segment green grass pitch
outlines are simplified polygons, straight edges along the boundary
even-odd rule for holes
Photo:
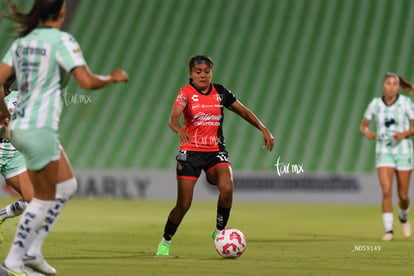
[[[237,259],[222,259],[216,254],[210,236],[215,224],[215,202],[194,202],[192,208],[186,216],[173,241],[170,256],[164,257],[153,255],[161,237],[165,219],[174,202],[151,201],[102,200],[74,199],[66,207],[55,228],[45,243],[44,254],[50,263],[58,269],[58,275],[101,275],[290,275],[413,275],[414,247],[413,240],[405,240],[402,236],[397,221],[395,226],[396,238],[394,242],[381,242],[379,239],[383,233],[379,206],[252,203],[235,202],[229,225],[243,231],[247,237],[247,248],[243,256]],[[1,259],[6,255],[15,231],[17,220],[13,219],[6,222],[3,226],[5,241],[0,246]],[[12,199],[0,199],[2,206]]]

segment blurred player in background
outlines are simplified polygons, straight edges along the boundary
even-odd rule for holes
[[[158,247],[156,255],[169,255],[171,240],[184,216],[190,207],[192,201],[194,187],[202,171],[205,171],[209,183],[217,186],[219,193],[217,209],[216,228],[212,235],[213,240],[218,232],[224,229],[228,221],[232,204],[233,190],[233,182],[232,171],[224,140],[222,127],[224,116],[223,109],[225,107],[239,115],[262,132],[264,139],[264,149],[272,151],[274,144],[274,138],[270,132],[250,110],[240,103],[232,93],[221,85],[211,83],[213,72],[213,60],[207,56],[195,56],[190,59],[189,64],[190,83],[181,88],[177,98],[173,105],[169,121],[170,128],[178,134],[181,143],[179,152],[176,158],[177,162],[177,179],[178,191],[176,205],[169,214],[165,227],[163,237]],[[180,125],[179,121],[182,114],[184,118],[184,128]]]
[[[399,216],[404,237],[410,237],[412,233],[411,226],[408,221],[409,203],[409,198],[408,194],[411,174],[413,167],[413,144],[410,136],[414,135],[414,105],[410,98],[402,95],[397,92],[401,89],[412,94],[414,91],[413,85],[395,73],[387,73],[383,82],[384,95],[373,99],[365,112],[360,128],[361,133],[369,139],[376,139],[376,165],[383,195],[382,200],[383,223],[386,232],[382,239],[386,241],[393,240],[394,236],[393,228],[392,187],[394,174],[396,175],[400,209]],[[375,121],[377,133],[370,131],[368,127],[371,121]]]
[[[0,131],[0,173],[6,179],[6,184],[10,186],[23,197],[22,198],[5,207],[0,210],[0,244],[3,240],[3,236],[1,232],[1,226],[6,219],[15,217],[22,214],[27,205],[31,201],[33,194],[33,189],[26,168],[24,157],[11,143],[8,138],[8,130],[1,126]],[[8,111],[12,114],[15,108],[17,101],[17,96],[18,92],[11,89],[12,84],[15,82],[15,76],[14,74],[6,80],[4,85],[5,101]]]
[[[58,127],[63,104],[61,95],[62,90],[69,78],[69,72],[73,75],[81,87],[85,89],[98,89],[115,82],[124,82],[128,80],[127,74],[119,69],[114,70],[111,74],[102,76],[92,74],[87,66],[80,48],[77,42],[70,34],[60,31],[66,13],[65,0],[36,0],[30,12],[26,14],[21,12],[8,0],[10,10],[6,17],[13,20],[17,23],[19,35],[6,54],[0,66],[0,122],[8,126],[9,113],[4,103],[3,83],[11,74],[16,73],[19,95],[17,104],[9,125],[10,137],[17,149],[23,153],[30,178],[33,184],[34,195],[23,214],[18,226],[14,241],[1,269],[0,274],[13,275],[25,275],[29,268],[44,274],[55,274],[56,270],[45,261],[41,252],[43,241],[55,223],[63,207],[76,191],[77,183],[66,155],[59,142]]]

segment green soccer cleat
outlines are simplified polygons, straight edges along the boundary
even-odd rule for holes
[[[169,251],[170,249],[171,243],[165,242],[160,242],[156,255],[159,256],[167,256],[169,255]]]
[[[218,234],[216,231],[213,231],[212,235],[211,236],[213,241],[215,241],[216,238]]]

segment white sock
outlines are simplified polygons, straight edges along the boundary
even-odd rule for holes
[[[408,214],[409,212],[409,208],[405,209],[400,209],[399,214],[399,216],[400,220],[405,221],[407,221]]]
[[[383,222],[386,233],[387,232],[393,231],[393,213],[389,212],[390,213],[383,213],[382,218],[383,216]]]
[[[28,248],[29,248],[37,234],[37,232],[41,226],[45,221],[47,211],[54,205],[54,201],[49,201],[41,200],[33,198],[20,219],[16,234],[13,243],[9,252],[5,260],[6,266],[12,269],[20,270],[20,268],[23,264],[23,258]]]
[[[163,237],[162,236],[161,242],[163,242],[171,244],[171,240],[167,241],[169,240],[167,240]]]
[[[0,220],[4,220],[6,219],[15,217],[21,215],[27,206],[29,204],[24,201],[25,200],[19,199],[0,210]]]
[[[29,256],[42,256],[42,247],[45,239],[55,224],[63,208],[68,201],[77,190],[77,183],[75,178],[73,178],[68,180],[58,183],[56,189],[56,200],[55,200],[52,208],[48,210],[46,219],[44,224],[40,229],[38,234],[34,240],[26,254]]]

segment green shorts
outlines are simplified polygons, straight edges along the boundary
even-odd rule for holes
[[[405,171],[412,170],[413,168],[413,154],[403,154],[381,153],[377,153],[376,156],[376,167],[392,167],[396,169],[397,170]]]
[[[16,151],[15,152],[9,155],[4,155],[0,157],[0,172],[2,176],[6,179],[8,179],[20,174],[26,171],[26,166],[24,157],[20,152]]]
[[[15,129],[10,129],[10,137],[16,147],[23,155],[25,159],[27,169],[36,171],[43,168],[52,161],[60,160],[60,147],[59,136],[56,130],[49,128],[40,128],[38,129],[29,129],[25,130]]]

